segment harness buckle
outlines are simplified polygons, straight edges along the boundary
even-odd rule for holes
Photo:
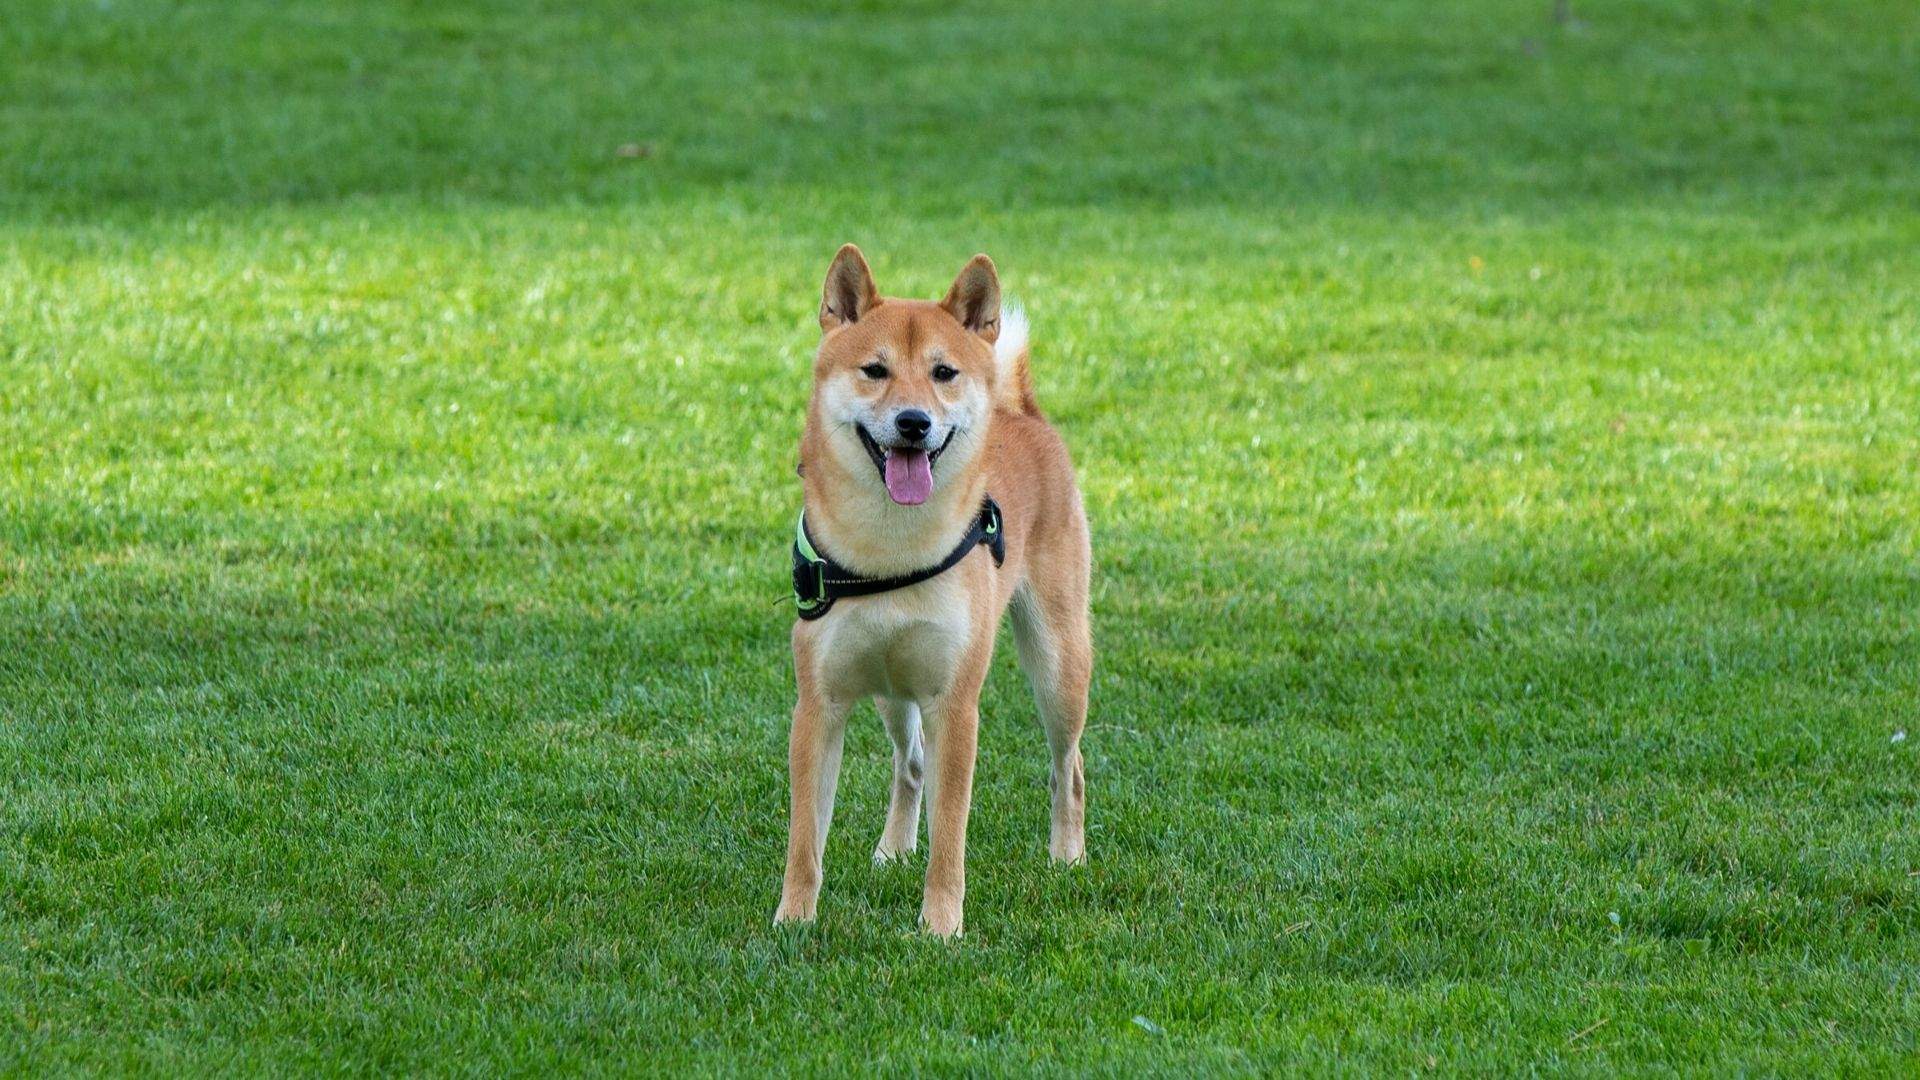
[[[982,541],[988,546],[996,565],[1003,565],[1005,557],[1005,540],[1002,528],[1001,510],[996,502],[989,498],[985,502],[982,530]]]
[[[796,603],[801,609],[810,609],[826,601],[826,584],[825,575],[826,565],[824,561],[805,559],[796,551],[793,566],[793,580]]]

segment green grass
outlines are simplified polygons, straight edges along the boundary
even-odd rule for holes
[[[1561,28],[1544,0],[1373,4],[491,4],[24,2],[0,14],[0,1071],[837,1071],[1913,1073],[1920,1060],[1920,27],[1909,2],[1580,2]],[[1039,395],[1075,451],[1095,532],[1097,670],[1088,747],[1090,866],[1047,867],[1043,740],[1006,649],[989,684],[971,840],[967,938],[949,946],[913,933],[924,863],[868,865],[885,802],[886,738],[868,711],[855,717],[817,927],[773,930],[785,830],[786,548],[818,279],[841,241],[861,242],[887,292],[933,296],[981,248],[1034,316]]]

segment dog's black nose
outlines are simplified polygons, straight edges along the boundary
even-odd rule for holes
[[[929,415],[923,411],[915,409],[906,409],[897,414],[895,422],[899,434],[908,442],[918,442],[924,440],[931,429],[932,421]]]

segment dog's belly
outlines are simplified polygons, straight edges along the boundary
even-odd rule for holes
[[[971,624],[964,596],[948,582],[938,580],[854,604],[845,602],[827,618],[815,653],[821,682],[831,697],[846,701],[876,695],[924,703],[947,691],[966,648]]]

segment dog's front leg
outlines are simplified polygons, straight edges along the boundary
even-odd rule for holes
[[[962,931],[965,884],[965,847],[978,733],[978,685],[968,688],[956,688],[931,709],[934,719],[926,726],[926,746],[929,762],[926,777],[930,857],[924,889],[921,922],[928,931],[941,936],[956,936]]]
[[[831,819],[843,745],[848,707],[819,693],[803,677],[799,699],[794,709],[789,744],[789,765],[791,790],[789,841],[782,897],[774,922],[813,921],[822,878],[824,847]]]

